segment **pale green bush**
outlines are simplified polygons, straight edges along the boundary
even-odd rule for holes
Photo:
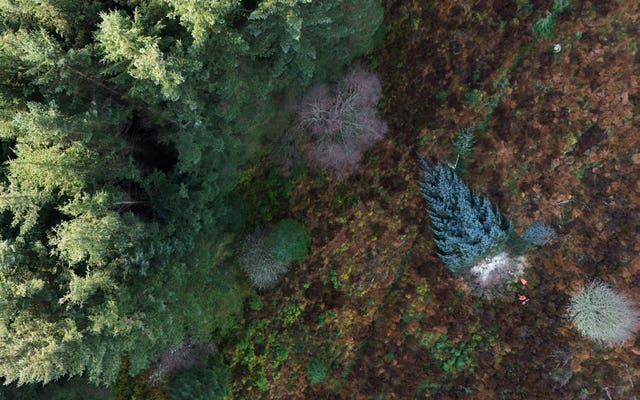
[[[261,291],[267,291],[276,287],[282,278],[288,272],[288,264],[280,261],[276,260],[265,246],[263,236],[259,234],[254,234],[246,238],[242,244],[239,259],[241,266],[246,273],[253,287]]]
[[[608,345],[619,345],[633,338],[640,325],[640,315],[629,299],[618,293],[606,284],[600,281],[593,281],[581,290],[571,296],[568,312],[568,316],[579,333],[597,342]]]

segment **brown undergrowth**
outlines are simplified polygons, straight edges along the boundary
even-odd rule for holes
[[[534,39],[529,27],[549,9],[551,1],[390,1],[385,2],[388,35],[373,56],[384,85],[382,117],[390,124],[388,137],[365,155],[359,172],[343,183],[299,177],[289,205],[291,214],[307,224],[313,236],[310,257],[287,276],[281,287],[261,299],[262,306],[246,311],[247,335],[224,352],[232,364],[236,398],[294,399],[303,398],[378,399],[565,399],[640,398],[640,338],[619,348],[601,348],[578,336],[564,316],[569,295],[595,276],[609,283],[640,304],[640,64],[640,10],[636,0],[577,2],[558,17],[551,37]],[[468,285],[445,270],[435,253],[423,204],[417,189],[417,156],[443,161],[449,157],[454,132],[466,126],[477,127],[477,138],[465,179],[472,188],[488,196],[511,219],[518,235],[535,219],[551,225],[559,234],[556,242],[530,253],[524,290],[531,300],[526,306],[515,300],[487,300],[472,296]],[[318,382],[310,385],[310,360],[316,358],[326,367]]]

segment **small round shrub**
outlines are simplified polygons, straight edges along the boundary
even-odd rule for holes
[[[230,394],[229,385],[230,372],[228,367],[220,362],[218,362],[207,368],[195,368],[177,373],[166,384],[165,389],[169,400],[223,400]]]
[[[640,326],[640,314],[634,309],[631,301],[601,281],[593,281],[581,290],[571,296],[568,312],[569,317],[579,333],[597,342],[608,345],[620,345],[632,338]]]
[[[302,224],[295,220],[291,219],[284,219],[278,223],[265,239],[265,245],[272,257],[276,260],[283,263],[288,264],[292,262],[300,262],[304,260],[308,253],[310,242],[309,232]]]
[[[257,289],[261,291],[266,291],[275,288],[288,270],[287,264],[277,260],[272,256],[265,246],[262,237],[258,235],[251,235],[245,239],[241,246],[239,260],[243,269],[247,274],[252,285]]]
[[[317,357],[314,357],[308,361],[306,365],[306,375],[308,380],[311,385],[314,385],[325,380],[327,373],[327,367],[323,360]]]
[[[523,234],[523,239],[529,243],[538,246],[543,246],[554,238],[555,232],[552,228],[544,224],[539,221],[534,221],[525,231]]]

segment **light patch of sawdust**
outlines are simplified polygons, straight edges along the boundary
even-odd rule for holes
[[[508,252],[504,251],[484,259],[472,267],[470,271],[474,281],[481,289],[488,289],[494,286],[505,282],[509,280],[515,280],[522,275],[528,264],[526,256],[512,257]]]

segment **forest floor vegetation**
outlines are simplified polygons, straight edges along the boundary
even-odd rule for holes
[[[566,317],[570,296],[595,277],[606,281],[635,304],[640,303],[640,137],[640,60],[638,26],[640,7],[636,1],[572,2],[569,7],[555,14],[551,34],[538,37],[530,29],[551,7],[551,1],[440,2],[435,1],[385,1],[386,38],[368,60],[383,83],[380,117],[390,126],[387,136],[364,155],[355,173],[343,181],[306,175],[295,177],[289,199],[280,205],[311,230],[311,248],[308,258],[285,276],[280,287],[260,298],[261,307],[246,307],[241,335],[221,350],[231,365],[234,397],[245,399],[341,398],[346,399],[565,399],[640,398],[640,339],[638,334],[619,347],[603,347],[580,336]],[[470,295],[473,285],[449,272],[437,257],[424,205],[418,190],[418,157],[446,162],[455,132],[467,126],[475,127],[477,135],[471,154],[467,157],[465,183],[490,199],[511,221],[518,236],[534,221],[542,221],[554,230],[553,240],[526,253],[528,267],[513,278],[526,278],[526,285],[514,286],[512,295],[490,300]],[[517,301],[518,290],[531,301]]]

